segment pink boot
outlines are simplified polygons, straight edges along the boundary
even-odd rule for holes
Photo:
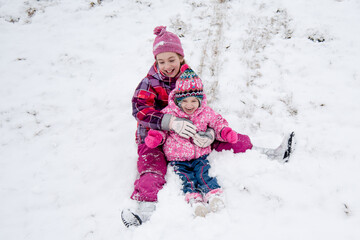
[[[208,212],[209,212],[207,208],[204,204],[203,198],[201,194],[196,192],[194,193],[188,193],[185,195],[185,199],[191,206],[194,210],[194,215],[197,216],[201,217],[205,217]]]
[[[224,199],[223,190],[219,188],[220,189],[215,189],[209,192],[205,195],[204,202],[207,203],[210,211],[215,212],[222,210],[225,206]]]

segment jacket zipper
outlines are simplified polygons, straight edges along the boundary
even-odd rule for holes
[[[196,159],[196,147],[194,143],[193,147],[194,145],[194,159]]]

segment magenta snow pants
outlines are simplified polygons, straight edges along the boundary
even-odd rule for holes
[[[216,151],[220,152],[224,150],[233,150],[234,153],[237,153],[244,152],[249,149],[252,149],[252,144],[249,137],[247,135],[243,135],[238,133],[238,138],[237,142],[232,144],[232,143],[216,141],[216,139],[212,145],[212,149],[216,150]]]
[[[164,154],[161,147],[158,147],[153,149],[148,147],[144,144],[140,144],[138,147],[138,159],[137,166],[140,177],[135,181],[134,186],[134,191],[131,196],[131,199],[139,201],[147,201],[152,202],[157,201],[157,194],[162,187],[165,183],[165,176],[167,169],[167,162]],[[247,150],[252,148],[252,144],[249,137],[246,135],[238,134],[238,141],[233,144],[225,142],[216,141],[212,144],[212,148],[219,152],[223,150],[232,150],[236,153],[244,152]]]
[[[140,177],[135,181],[134,186],[134,191],[131,196],[131,199],[139,201],[147,201],[152,202],[157,201],[157,195],[158,191],[162,188],[165,183],[165,176],[167,169],[167,162],[164,154],[161,147],[154,148],[150,148],[143,144],[138,144],[138,158],[137,167]]]

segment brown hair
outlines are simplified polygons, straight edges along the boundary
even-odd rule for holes
[[[182,65],[186,64],[186,62],[185,58],[181,55],[177,53],[177,54],[179,57],[180,59],[182,56],[183,60],[180,62],[180,66],[184,66]]]

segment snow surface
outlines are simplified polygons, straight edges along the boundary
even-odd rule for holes
[[[154,0],[91,1],[87,0],[0,0],[0,240],[32,239],[73,240],[85,239],[269,239],[360,239],[360,155],[358,150],[360,131],[360,78],[359,74],[360,38],[360,2],[356,0],[274,0],[232,1],[180,0],[176,1]],[[215,152],[210,155],[212,170],[225,190],[227,208],[223,212],[193,219],[190,207],[184,201],[178,177],[170,170],[167,175],[168,182],[159,194],[159,203],[151,221],[138,228],[125,228],[120,219],[121,209],[134,206],[134,202],[129,199],[136,176],[137,153],[134,138],[136,123],[131,114],[131,96],[139,81],[145,76],[153,61],[152,50],[153,28],[163,24],[181,37],[187,61],[203,79],[211,106],[223,115],[238,132],[249,135],[256,146],[277,147],[286,131],[296,130],[297,150],[287,165],[268,160],[265,156],[253,150],[240,155],[229,152]]]

